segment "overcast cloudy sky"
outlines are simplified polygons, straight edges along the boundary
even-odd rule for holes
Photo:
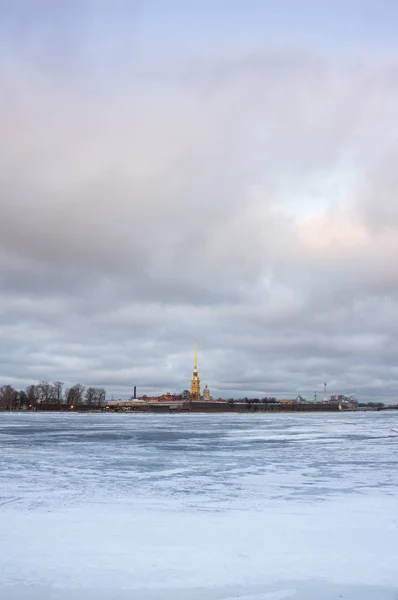
[[[135,384],[141,394],[187,389],[192,370],[192,339],[198,338],[199,374],[215,396],[312,394],[327,382],[330,393],[356,393],[358,398],[398,401],[398,13],[397,0],[211,0],[74,1],[2,0],[0,6],[0,382],[19,387],[43,379],[104,386],[116,397],[127,397]]]

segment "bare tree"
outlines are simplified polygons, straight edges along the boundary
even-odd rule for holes
[[[20,390],[18,393],[18,407],[21,408],[24,406],[26,409],[28,404],[29,404],[26,392],[24,390]]]
[[[45,381],[41,381],[37,386],[39,395],[39,402],[43,407],[47,407],[52,404],[53,391],[52,386],[49,382]]]
[[[76,384],[68,390],[66,394],[67,402],[68,406],[71,407],[76,407],[82,403],[85,387],[81,384]]]
[[[18,399],[18,392],[10,385],[5,385],[0,388],[0,410],[13,410],[17,407]]]
[[[86,390],[85,395],[85,399],[88,405],[90,406],[94,404],[97,396],[97,388],[93,387],[88,387]]]
[[[89,407],[90,406],[99,406],[105,402],[106,392],[104,388],[92,387],[88,387],[85,394],[85,399]]]
[[[98,392],[98,405],[100,406],[105,403],[106,395],[106,390],[103,388],[97,388]]]
[[[60,381],[54,381],[52,385],[53,389],[53,395],[54,401],[59,407],[62,403],[63,399],[63,389],[64,383]]]
[[[39,401],[39,393],[38,386],[33,384],[27,387],[25,391],[26,393],[29,408],[36,408],[37,405]]]

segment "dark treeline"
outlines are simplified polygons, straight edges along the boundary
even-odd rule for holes
[[[43,381],[37,384],[28,385],[24,390],[18,390],[10,385],[3,385],[0,389],[0,410],[61,410],[73,408],[84,407],[96,408],[101,406],[105,403],[106,393],[105,389],[97,387],[86,387],[82,384],[78,383],[68,388],[64,386],[63,382],[57,381],[51,382]]]

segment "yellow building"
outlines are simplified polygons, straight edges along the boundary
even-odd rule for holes
[[[207,383],[203,391],[203,398],[206,400],[211,400],[212,398],[210,392],[210,388],[209,390]]]
[[[199,400],[200,398],[200,380],[198,374],[197,363],[197,359],[196,338],[194,341],[194,360],[193,375],[191,379],[191,388],[190,390],[191,394],[191,398],[194,399]]]

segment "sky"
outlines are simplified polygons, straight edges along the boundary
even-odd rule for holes
[[[398,147],[398,4],[393,0],[212,1],[71,1],[67,3],[33,0],[0,1],[0,381],[20,388],[42,379],[105,386],[109,397],[129,397],[135,384],[139,393],[180,392],[190,386],[193,338],[197,337],[199,375],[215,397],[314,395],[327,381],[329,393],[355,393],[358,399],[398,402],[398,206],[396,195]]]

